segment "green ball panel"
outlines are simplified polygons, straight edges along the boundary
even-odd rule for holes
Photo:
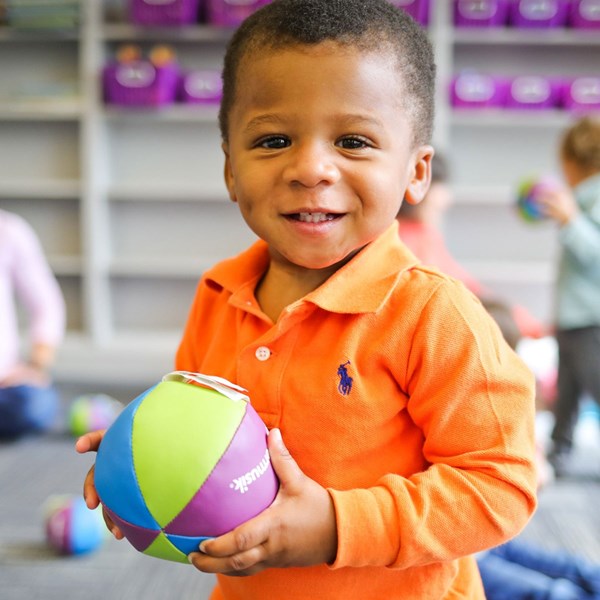
[[[149,510],[160,526],[164,528],[176,517],[198,491],[214,468],[230,443],[246,411],[247,403],[243,401],[234,401],[213,390],[186,383],[169,381],[159,383],[146,397],[136,412],[132,434],[133,463],[140,489]]]
[[[167,538],[164,533],[160,533],[156,538],[151,545],[146,548],[143,553],[157,558],[189,564],[189,562],[186,555],[176,548]]]

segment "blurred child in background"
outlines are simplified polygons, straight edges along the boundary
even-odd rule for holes
[[[37,236],[29,224],[16,214],[0,209],[0,438],[13,438],[28,432],[45,430],[52,426],[58,411],[58,396],[52,385],[49,370],[53,363],[56,350],[64,335],[65,321],[65,305],[60,289],[50,269]],[[29,334],[28,343],[22,344],[19,334],[18,303],[26,315]]]
[[[573,437],[581,396],[586,392],[600,405],[600,118],[584,117],[578,120],[565,132],[559,150],[562,169],[567,186],[546,190],[539,200],[541,212],[559,225],[558,236],[561,248],[556,287],[555,333],[558,346],[558,391],[554,410],[555,424],[552,433],[553,449],[549,457],[559,475],[565,472],[573,442]]]
[[[461,281],[479,298],[489,311],[494,311],[496,319],[512,347],[516,347],[517,338],[524,337],[538,338],[544,335],[544,326],[523,307],[519,305],[510,305],[490,291],[454,258],[447,247],[442,230],[444,216],[454,201],[449,183],[449,171],[447,162],[442,154],[436,153],[432,160],[432,179],[430,188],[424,200],[419,204],[402,203],[398,216],[399,234],[402,240],[425,265],[430,265]]]

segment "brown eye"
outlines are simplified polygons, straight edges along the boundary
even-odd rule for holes
[[[345,137],[338,141],[337,145],[347,150],[359,150],[369,146],[366,140],[360,137]]]
[[[284,136],[270,136],[262,139],[257,143],[257,147],[272,149],[280,149],[288,147],[291,144],[288,138]]]

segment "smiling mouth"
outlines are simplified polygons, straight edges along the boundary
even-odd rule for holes
[[[304,212],[298,213],[290,214],[288,217],[294,220],[306,223],[319,223],[333,220],[340,217],[342,215],[330,213],[324,213],[320,212],[316,213]]]

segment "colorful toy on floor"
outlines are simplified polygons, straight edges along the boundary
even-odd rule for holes
[[[267,447],[267,428],[251,405],[244,390],[223,379],[185,372],[173,372],[129,403],[104,436],[95,462],[95,486],[105,510],[133,546],[139,551],[158,558],[187,563],[187,554],[197,550],[201,541],[227,532],[261,512],[271,504],[278,492],[278,481],[272,468]]]
[[[76,398],[71,404],[68,415],[68,423],[69,429],[72,435],[77,437],[89,432],[97,430],[106,429],[113,423],[120,413],[123,407],[119,401],[105,394],[93,394],[91,395],[83,395]]]
[[[529,178],[522,181],[518,188],[516,205],[519,214],[526,222],[538,222],[546,218],[541,209],[539,203],[540,195],[549,190],[554,189],[557,185],[556,180],[550,177],[543,177],[541,178]]]
[[[88,509],[82,497],[71,495],[59,495],[48,498],[45,507],[45,526],[46,540],[49,546],[57,552],[64,555],[78,555],[88,553],[97,549],[107,537],[107,530],[100,509],[92,510]]]

